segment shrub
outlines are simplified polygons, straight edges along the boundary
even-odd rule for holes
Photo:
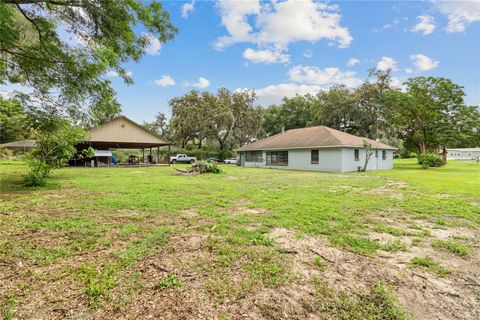
[[[13,152],[10,150],[4,147],[0,147],[0,159],[9,159],[13,156]]]
[[[433,153],[423,153],[425,154],[420,154],[418,157],[418,162],[422,167],[423,169],[427,169],[430,167],[439,167],[443,165],[444,164],[442,159],[437,155]]]
[[[85,133],[82,129],[74,127],[68,120],[59,115],[54,112],[48,112],[48,110],[37,110],[31,112],[28,117],[31,127],[34,128],[34,136],[37,146],[28,155],[27,160],[30,167],[30,172],[25,179],[26,184],[40,186],[46,184],[41,181],[47,178],[52,169],[63,166],[77,151],[75,145],[85,137]]]
[[[44,177],[41,173],[32,171],[31,171],[27,173],[24,179],[25,185],[28,187],[42,187],[46,185],[46,181]]]

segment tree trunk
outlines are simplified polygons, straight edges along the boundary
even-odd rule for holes
[[[423,140],[419,145],[421,155],[422,154],[427,153],[427,147],[425,142]]]
[[[366,151],[366,155],[365,162],[363,169],[364,173],[367,169],[368,163],[371,156],[373,152],[370,152]]]
[[[442,149],[442,158],[443,164],[446,164],[447,162],[447,151],[445,146],[443,146]]]

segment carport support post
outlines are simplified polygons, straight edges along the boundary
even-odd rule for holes
[[[169,143],[168,147],[167,160],[169,167],[170,165],[170,151],[171,147]]]
[[[152,147],[150,147],[149,150],[149,160],[153,162],[152,151]]]
[[[160,164],[160,159],[159,148],[161,147],[157,146],[157,164]]]

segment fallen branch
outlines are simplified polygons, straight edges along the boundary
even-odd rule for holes
[[[430,280],[426,277],[422,275],[418,274],[414,272],[411,273],[416,276],[424,279],[428,281]]]
[[[309,250],[315,254],[319,256],[325,260],[328,261],[333,264],[335,263],[334,261],[326,257],[320,253],[310,248]]]
[[[298,251],[294,249],[282,248],[278,248],[280,249],[276,249],[281,253],[290,254],[297,254],[298,252]]]
[[[174,169],[184,175],[194,175],[208,173],[221,173],[221,169],[214,163],[213,163],[201,161],[200,162],[196,162],[190,167],[185,170],[181,170],[176,168]]]

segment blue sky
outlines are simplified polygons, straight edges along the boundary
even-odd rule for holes
[[[399,84],[411,76],[444,76],[465,87],[467,104],[480,105],[480,1],[467,2],[421,1],[343,1],[319,2],[305,0],[296,2],[287,1],[269,2],[247,1],[221,2],[199,1],[191,2],[169,1],[163,2],[179,32],[174,40],[160,46],[152,45],[140,63],[131,63],[125,66],[132,74],[135,84],[128,86],[112,73],[110,77],[125,115],[139,122],[152,120],[157,111],[170,114],[168,100],[194,89],[214,91],[223,86],[233,90],[240,88],[251,88],[257,91],[259,104],[266,105],[280,101],[282,96],[309,92],[313,93],[339,82],[353,88],[366,78],[368,68],[375,66],[382,68],[394,67],[394,81]]]

